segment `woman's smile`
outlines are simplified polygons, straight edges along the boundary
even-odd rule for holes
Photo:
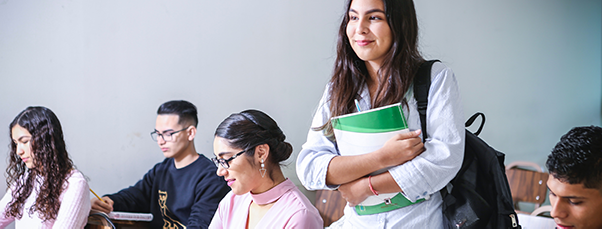
[[[366,46],[372,43],[373,42],[375,41],[367,40],[356,40],[355,42],[360,46]]]

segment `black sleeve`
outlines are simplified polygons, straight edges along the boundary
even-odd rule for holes
[[[158,165],[156,165],[144,175],[142,179],[138,181],[135,185],[129,187],[121,190],[114,194],[106,195],[114,201],[113,209],[116,211],[137,212],[141,212],[148,213],[150,212],[151,195],[153,184],[154,179]]]
[[[216,175],[216,166],[211,162],[206,168],[201,179],[200,178],[195,187],[195,202],[191,208],[191,212],[187,224],[187,228],[193,229],[200,228],[208,228],[209,225],[218,207],[219,203],[222,199],[230,190],[223,178]]]

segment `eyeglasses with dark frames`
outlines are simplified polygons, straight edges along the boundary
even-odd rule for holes
[[[228,159],[219,158],[215,157],[210,159],[215,163],[215,165],[219,167],[220,165],[225,169],[229,169],[230,167],[229,162],[233,160],[248,150],[244,150],[236,154]]]
[[[150,133],[151,137],[154,141],[157,141],[159,136],[160,137],[164,140],[164,141],[169,142],[173,140],[173,135],[180,132],[185,130],[189,128],[190,127],[187,127],[180,130],[171,132],[164,133],[160,133],[160,132],[156,130]]]

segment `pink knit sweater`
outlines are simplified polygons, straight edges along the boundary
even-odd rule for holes
[[[39,187],[36,183],[34,190],[24,204],[23,217],[19,219],[5,217],[6,206],[12,199],[12,193],[9,189],[0,201],[0,228],[4,228],[14,220],[16,229],[23,228],[82,228],[86,225],[91,206],[90,205],[90,200],[89,187],[86,180],[80,172],[76,170],[72,170],[71,174],[65,184],[66,188],[60,196],[61,205],[56,219],[43,222],[39,217],[38,213],[28,214],[29,210],[34,203],[37,197],[37,191]]]

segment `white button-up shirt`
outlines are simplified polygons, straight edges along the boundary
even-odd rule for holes
[[[424,197],[426,201],[391,211],[377,214],[360,216],[356,214],[354,208],[347,206],[345,210],[345,216],[335,224],[347,228],[442,228],[441,197],[438,191],[446,186],[459,170],[463,159],[465,131],[464,124],[464,119],[457,82],[452,71],[443,64],[437,62],[433,64],[431,75],[431,84],[428,97],[427,120],[427,139],[425,143],[426,151],[412,160],[389,169],[390,173],[407,198],[413,202]],[[334,143],[326,138],[321,131],[310,130],[297,160],[296,171],[301,182],[308,190],[329,189],[336,189],[338,186],[326,186],[326,175],[330,161],[334,156],[341,156]],[[410,130],[421,129],[420,119],[411,86],[410,93],[406,94],[408,106],[404,106],[404,112]],[[321,126],[331,118],[329,107],[328,85],[312,121],[312,127]],[[362,110],[372,109],[368,88],[364,85],[360,95],[359,103]]]

